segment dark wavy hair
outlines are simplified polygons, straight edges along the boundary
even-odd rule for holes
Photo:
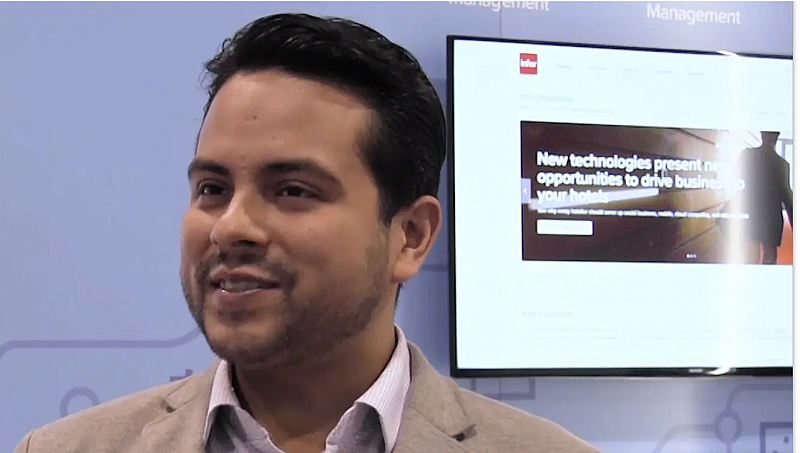
[[[260,18],[245,26],[224,42],[219,53],[204,65],[210,80],[208,87],[208,100],[204,109],[204,119],[217,93],[230,77],[238,73],[277,69],[296,76],[332,84],[357,96],[376,113],[376,121],[371,126],[363,145],[362,156],[379,189],[381,220],[388,224],[398,211],[413,204],[419,197],[426,195],[437,196],[441,170],[446,154],[446,123],[440,99],[417,59],[406,50],[367,26],[343,18],[325,18],[304,14],[278,14]]]

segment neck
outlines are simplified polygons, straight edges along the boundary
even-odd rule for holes
[[[368,390],[381,374],[393,354],[396,344],[396,336],[392,316],[387,321],[376,318],[369,328],[357,336],[345,341],[325,357],[317,358],[313,361],[279,369],[262,370],[236,369],[236,380],[240,399],[251,414],[270,434],[272,441],[284,451],[324,451],[325,440],[344,414],[362,394]]]

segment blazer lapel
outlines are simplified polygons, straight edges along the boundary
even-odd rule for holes
[[[457,398],[459,388],[455,382],[439,374],[430,364],[417,346],[409,342],[409,348],[411,355],[411,384],[398,440],[392,453],[464,453],[459,443],[474,434],[474,425],[469,422]]]
[[[392,453],[464,453],[457,439],[448,435],[439,429],[423,416],[410,409],[404,416],[403,423],[396,445]]]
[[[185,384],[166,397],[159,401],[160,415],[144,427],[138,443],[132,450],[137,453],[200,453],[205,451],[203,435],[209,403],[212,384],[219,360],[201,374],[194,377],[187,378]]]

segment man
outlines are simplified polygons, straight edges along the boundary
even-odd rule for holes
[[[218,452],[320,453],[527,452],[589,453],[598,451],[556,425],[459,388],[452,380],[439,375],[393,322],[399,285],[418,273],[442,226],[442,210],[436,195],[445,154],[445,121],[438,97],[415,58],[373,30],[353,22],[302,15],[276,15],[260,19],[240,30],[206,66],[212,79],[194,159],[189,168],[191,196],[182,231],[182,281],[189,308],[219,361],[202,374],[105,404],[65,418],[28,434],[18,447],[17,453]]]
[[[738,166],[745,184],[741,202],[744,212],[749,213],[749,219],[745,224],[744,236],[752,245],[754,255],[760,255],[760,264],[776,264],[784,230],[784,209],[791,228],[793,224],[793,195],[790,185],[790,172],[788,162],[776,153],[775,147],[780,133],[765,131],[761,133],[762,142],[759,147],[744,149],[739,159]]]

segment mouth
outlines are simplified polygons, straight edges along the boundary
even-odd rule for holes
[[[238,272],[220,271],[212,274],[210,280],[210,285],[213,290],[219,290],[225,293],[240,294],[263,290],[280,289],[280,284],[274,280],[266,278],[256,274],[244,272]]]
[[[242,280],[224,279],[216,281],[212,281],[212,288],[229,293],[243,293],[261,290],[275,289],[279,288],[279,284],[272,282],[268,282],[257,280],[246,279]]]

